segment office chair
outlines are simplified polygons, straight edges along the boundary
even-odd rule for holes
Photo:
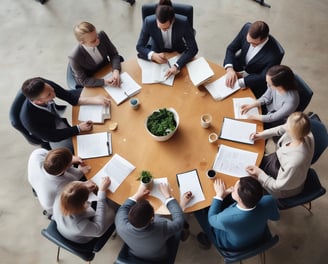
[[[315,114],[310,115],[309,117],[311,125],[311,131],[313,135],[315,144],[314,153],[313,158],[311,164],[314,164],[319,158],[323,152],[324,152],[328,145],[328,135],[327,130],[325,126],[321,121],[319,117]]]
[[[272,236],[268,229],[268,231],[264,240],[259,244],[255,245],[248,249],[239,251],[233,251],[225,250],[218,248],[217,249],[219,252],[224,258],[224,263],[233,263],[238,262],[238,260],[241,264],[243,260],[260,254],[261,264],[265,264],[265,251],[277,244],[279,240],[279,236],[277,235]]]
[[[68,251],[81,258],[89,263],[94,259],[96,252],[100,251],[105,244],[114,232],[115,230],[115,226],[113,223],[105,233],[105,234],[98,238],[94,238],[94,239],[87,243],[83,244],[76,243],[66,239],[58,232],[56,222],[52,219],[47,228],[42,230],[41,234],[49,240],[54,243],[58,246],[57,255],[56,259],[58,264],[59,260],[60,248],[62,248]]]
[[[310,102],[313,95],[313,91],[312,90],[299,75],[295,74],[295,79],[296,83],[299,88],[299,93],[300,101],[296,111],[299,111],[303,112]]]
[[[20,132],[30,144],[35,145],[39,145],[44,148],[49,150],[51,149],[49,144],[36,137],[29,132],[23,125],[20,118],[20,113],[22,106],[24,103],[26,99],[25,95],[23,94],[21,90],[19,90],[11,106],[9,116],[10,121],[12,126]]]
[[[308,172],[303,191],[299,194],[295,196],[287,198],[282,198],[277,200],[278,206],[280,210],[283,210],[298,206],[300,205],[307,209],[311,216],[313,214],[311,210],[312,206],[311,202],[316,199],[325,194],[326,190],[321,184],[317,174],[314,169],[310,168]]]
[[[280,44],[278,40],[277,40],[272,36],[270,34],[270,36],[275,43],[277,48],[278,48],[279,52],[279,58],[278,56],[279,61],[279,65],[280,64],[283,58],[285,53],[284,49],[281,44]]]

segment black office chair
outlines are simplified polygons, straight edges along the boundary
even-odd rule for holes
[[[224,257],[224,262],[227,263],[233,263],[238,262],[242,263],[242,260],[258,255],[260,255],[260,258],[261,264],[265,264],[265,251],[269,249],[279,242],[279,236],[277,235],[272,236],[270,232],[268,231],[267,235],[266,235],[264,240],[259,244],[255,245],[248,249],[240,251],[231,251],[220,249],[218,248],[219,253]]]
[[[42,235],[52,242],[58,246],[57,255],[57,264],[59,261],[60,247],[68,251],[81,258],[89,263],[94,259],[95,253],[100,251],[105,244],[114,232],[115,230],[115,226],[113,223],[105,233],[105,234],[98,238],[94,238],[94,239],[87,243],[83,244],[76,243],[66,239],[58,232],[56,222],[52,219],[47,228],[41,231]]]
[[[300,205],[307,209],[308,211],[311,215],[313,214],[311,210],[312,206],[311,202],[316,199],[325,194],[326,190],[321,184],[317,174],[314,169],[310,168],[308,172],[303,191],[299,194],[295,196],[287,198],[282,198],[277,200],[279,209],[282,210],[289,209],[293,207],[300,206]]]
[[[31,134],[23,125],[20,118],[20,114],[22,106],[26,99],[25,95],[19,90],[11,106],[9,116],[10,121],[12,126],[20,132],[30,144],[35,145],[39,145],[44,148],[49,150],[51,149],[49,144],[47,143],[49,142],[45,142]]]
[[[315,144],[314,153],[313,158],[311,164],[314,164],[320,157],[327,147],[328,145],[328,135],[327,130],[325,126],[321,121],[319,117],[315,114],[311,114],[313,115],[309,116],[311,124],[311,131],[313,135]]]
[[[284,49],[281,44],[280,44],[278,40],[277,40],[272,36],[270,34],[270,36],[273,40],[275,42],[276,46],[277,47],[279,51],[279,55],[278,60],[279,58],[279,64],[280,64],[283,58],[285,53]]]
[[[300,101],[296,111],[300,111],[303,112],[310,102],[313,95],[313,91],[312,90],[299,75],[295,74],[296,85],[297,84],[299,88],[299,93]]]

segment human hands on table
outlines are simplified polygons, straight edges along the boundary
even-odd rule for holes
[[[238,79],[238,75],[237,74],[234,70],[234,69],[230,67],[227,69],[226,76],[226,86],[232,88],[233,88],[233,87],[235,83]]]
[[[167,199],[173,196],[171,194],[171,189],[169,185],[165,183],[160,183],[159,188],[165,199]]]
[[[263,138],[262,135],[262,133],[260,132],[254,132],[256,133],[251,133],[250,138],[251,140],[255,141]]]
[[[137,191],[132,197],[133,199],[137,201],[147,196],[150,192],[150,191],[145,184],[140,184]]]
[[[167,57],[166,59],[165,53],[156,53],[155,51],[152,55],[151,60],[159,64],[163,64],[168,62]]]
[[[214,184],[213,182],[215,193],[216,191],[216,197],[222,198],[223,199],[229,194],[233,191],[233,187],[226,188],[225,183],[220,179],[215,179]]]
[[[109,176],[104,176],[106,177],[103,177],[101,182],[99,186],[99,191],[106,191],[110,185],[111,184],[111,180],[110,180]]]
[[[83,162],[82,158],[78,157],[80,156],[73,155],[72,158],[72,164],[83,164]]]
[[[121,83],[120,76],[120,72],[118,70],[114,70],[111,77],[105,80],[104,79],[105,83],[106,84],[110,86],[119,87]]]
[[[91,168],[91,166],[87,165],[84,163],[80,164],[79,164],[78,168],[84,175],[90,172]]]
[[[191,191],[188,191],[184,193],[182,197],[180,203],[180,207],[182,208],[183,212],[189,203],[193,198],[194,197]]]
[[[169,68],[165,74],[165,79],[167,79],[171,76],[173,75],[173,76],[179,73],[179,71],[176,66],[173,65],[173,66]]]
[[[89,180],[84,182],[86,186],[89,190],[89,192],[94,192],[97,188],[97,186],[93,181]]]
[[[91,131],[93,127],[93,123],[90,119],[89,121],[87,121],[79,123],[78,127],[79,125],[79,128],[80,132]]]
[[[250,165],[246,167],[246,172],[251,176],[257,179],[259,175],[264,171],[258,167],[254,165]]]

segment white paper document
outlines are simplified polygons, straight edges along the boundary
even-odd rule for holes
[[[160,183],[163,183],[168,184],[168,179],[166,178],[155,178],[157,179],[153,179],[153,186],[151,190],[150,195],[155,197],[162,201],[163,205],[164,204],[166,199],[165,198],[161,192],[159,187]]]
[[[214,161],[213,169],[218,172],[237,177],[243,177],[248,175],[246,171],[246,167],[250,165],[255,165],[257,158],[258,154],[254,152],[243,150],[236,148],[231,147],[224,145],[220,145],[220,147]]]
[[[237,120],[229,118],[224,118],[223,121],[221,131],[220,138],[223,139],[239,142],[249,144],[254,144],[254,142],[250,137],[251,133],[256,133],[256,124]]]
[[[81,105],[79,109],[79,111],[78,120],[83,122],[84,121],[88,121],[90,120],[94,122],[95,123],[104,123],[105,118],[106,119],[110,119],[110,105],[106,106],[102,105]]]
[[[111,135],[111,133],[107,132],[99,132],[101,133],[97,133],[82,135],[78,135],[77,138],[77,155],[83,159],[98,157],[107,156],[112,154]]]
[[[104,166],[91,180],[97,184],[97,186],[99,186],[101,182],[103,177],[108,176],[110,177],[111,181],[111,183],[108,189],[112,192],[114,193],[124,180],[135,168],[135,166],[125,159],[119,155],[118,154],[114,154],[114,155]]]
[[[259,112],[257,107],[255,107],[251,109],[245,114],[241,114],[241,107],[242,105],[251,104],[255,102],[256,101],[254,98],[248,97],[244,97],[246,98],[233,98],[234,114],[236,119],[248,119],[246,118],[250,115],[259,115]]]
[[[226,79],[226,75],[223,75],[223,76],[213,82],[204,85],[215,101],[216,100],[222,100],[240,89],[240,87],[238,81],[236,82],[233,88],[227,87],[225,83]]]
[[[200,57],[186,64],[189,76],[192,82],[195,86],[199,86],[209,80],[214,74],[214,73],[207,61],[206,61],[204,57]]]
[[[193,205],[197,203],[205,200],[204,194],[200,183],[198,175],[197,170],[193,170],[186,172],[177,174],[177,180],[179,185],[180,193],[180,200],[183,198],[183,194],[187,192],[187,191],[191,191],[193,195],[193,199],[188,203],[187,207],[191,207]]]
[[[108,86],[108,85],[104,86],[105,89],[111,97],[115,102],[118,105],[127,99],[133,96],[141,91],[141,87],[127,72],[123,72],[120,76],[121,82],[121,86],[119,87]],[[103,77],[105,79],[109,78],[112,74],[113,73],[110,73]]]

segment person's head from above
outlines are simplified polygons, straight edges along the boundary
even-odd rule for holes
[[[60,208],[63,215],[78,215],[84,213],[87,207],[87,203],[90,192],[94,191],[96,186],[93,182],[89,181],[81,182],[83,181],[71,181],[73,182],[68,183],[63,189],[60,196]]]
[[[141,199],[136,202],[136,204],[131,207],[129,212],[128,215],[128,219],[131,224],[135,227],[138,228],[142,228],[148,225],[153,221],[154,215],[154,209],[150,203],[145,199]]]
[[[253,23],[250,25],[247,36],[247,42],[251,44],[254,48],[255,47],[263,43],[268,38],[269,34],[269,26],[263,21],[257,21]]]
[[[23,83],[22,88],[22,93],[30,100],[34,103],[40,105],[44,105],[53,100],[56,96],[56,95],[52,86],[46,83],[43,79],[39,77],[35,77],[27,80]]]
[[[94,25],[88,22],[83,21],[74,27],[74,33],[77,40],[82,44],[88,47],[94,47],[98,46],[100,42],[99,39],[98,34]]]
[[[62,176],[66,170],[72,166],[72,158],[73,158],[72,154],[70,150],[66,148],[58,148],[56,149],[50,150],[46,156],[43,164],[44,170],[48,173],[55,176]]]
[[[289,135],[293,138],[297,140],[303,140],[305,136],[307,136],[311,131],[311,124],[309,119],[307,115],[302,112],[293,112],[288,118],[286,124],[286,129]]]
[[[263,195],[263,189],[261,185],[257,180],[250,176],[246,176],[248,177],[243,177],[238,181],[236,183],[233,189],[232,193],[232,197],[238,204],[243,206],[247,208],[251,208],[255,207],[262,197]]]
[[[276,65],[274,66],[273,66],[268,70],[266,74],[266,78],[267,86],[270,88],[274,88],[286,91],[293,90],[297,90],[297,87],[293,71],[287,66],[283,65]]]
[[[174,21],[175,17],[174,8],[173,10],[172,4],[170,0],[160,0],[158,5],[156,9],[156,19],[158,28],[164,31],[166,31],[170,28]]]

